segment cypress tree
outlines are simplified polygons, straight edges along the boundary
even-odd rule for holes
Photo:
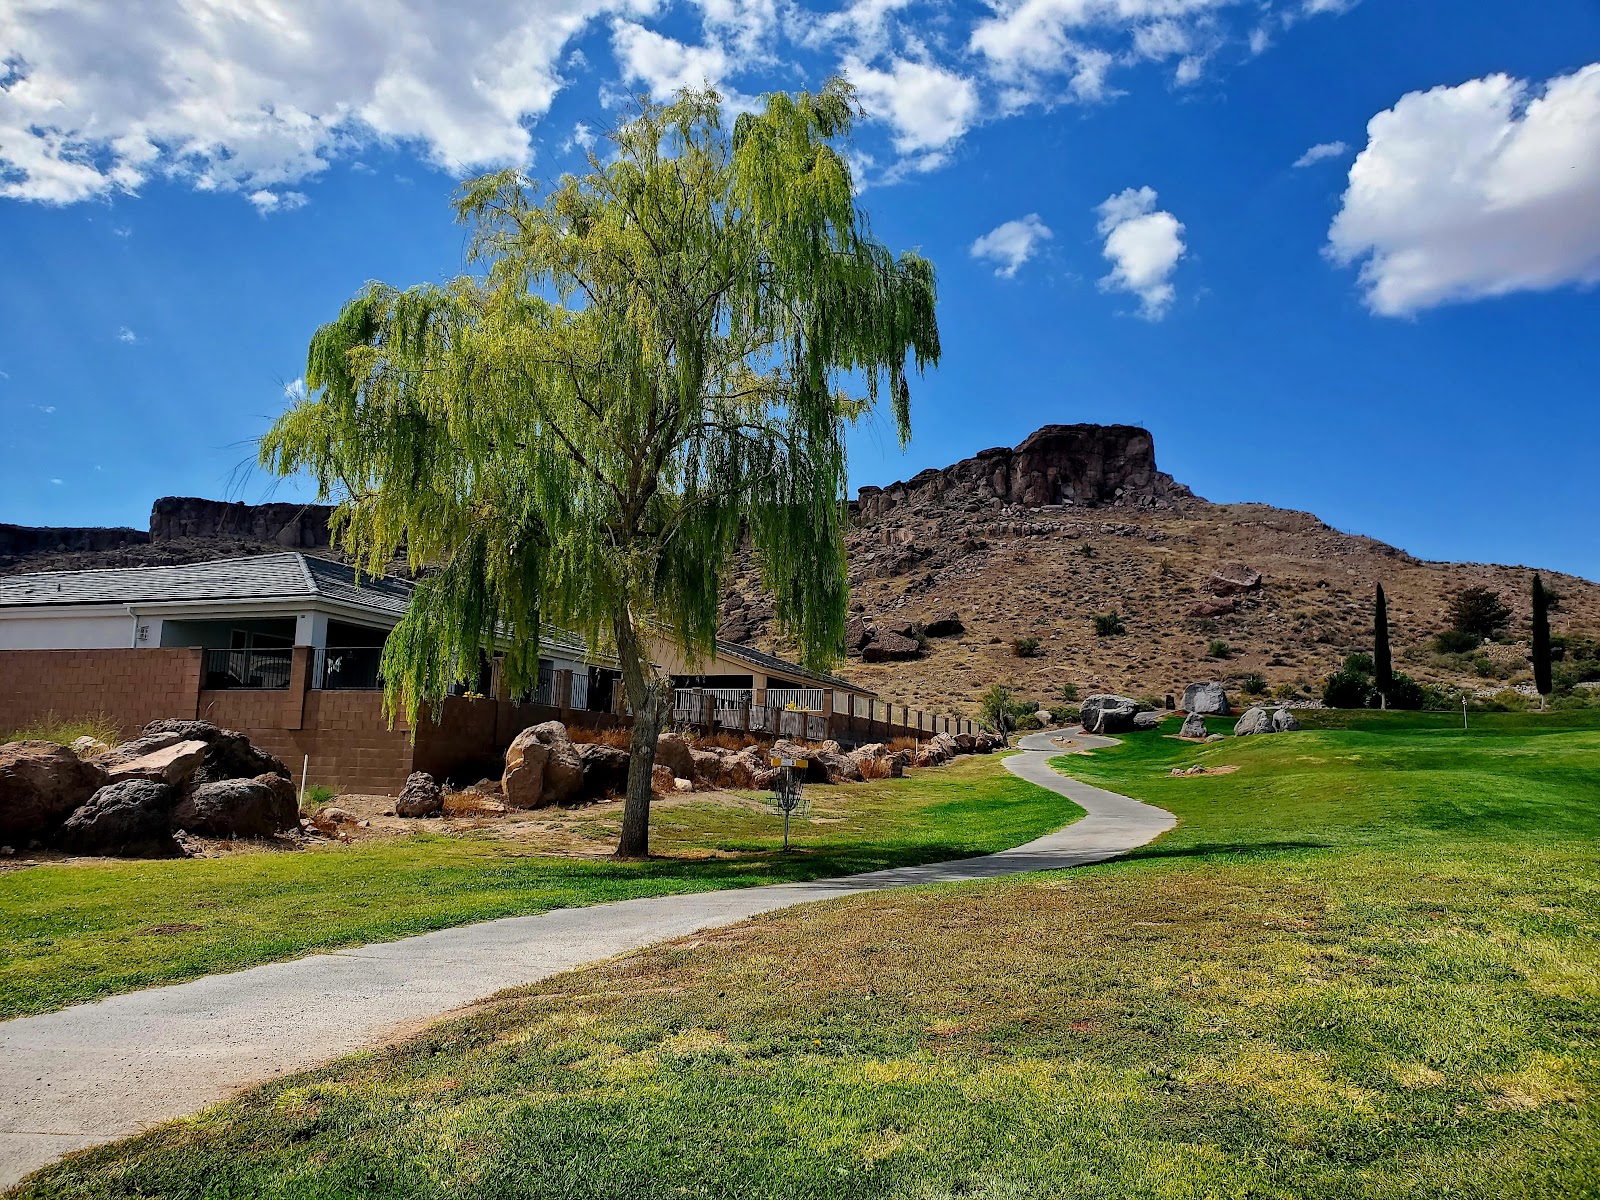
[[[1393,681],[1392,660],[1389,635],[1386,598],[1382,584],[1376,586],[1374,618],[1374,677],[1375,689],[1382,698],[1386,708],[1386,697],[1392,686]]]
[[[1532,584],[1532,623],[1531,656],[1536,688],[1541,697],[1541,703],[1552,691],[1550,632],[1548,614],[1548,600],[1539,575],[1535,573]]]

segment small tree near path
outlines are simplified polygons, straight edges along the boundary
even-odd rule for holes
[[[683,91],[672,104],[642,103],[585,171],[544,188],[517,172],[492,173],[464,184],[455,203],[479,274],[404,290],[372,283],[311,339],[305,380],[312,393],[279,419],[262,444],[262,461],[283,474],[308,469],[324,497],[336,499],[338,543],[374,572],[402,550],[414,568],[430,567],[382,654],[387,706],[413,715],[477,673],[482,650],[496,645],[513,695],[536,684],[541,627],[547,622],[583,635],[592,651],[616,654],[635,724],[618,856],[645,856],[656,737],[671,698],[670,681],[651,660],[651,640],[671,642],[692,662],[713,649],[726,567],[741,538],[775,605],[780,633],[796,640],[805,665],[821,670],[841,655],[848,594],[843,543],[846,427],[886,394],[902,445],[910,437],[908,374],[939,359],[933,267],[916,254],[894,255],[871,235],[841,147],[858,112],[852,88],[836,79],[815,94],[775,94],[726,129],[714,91]]]

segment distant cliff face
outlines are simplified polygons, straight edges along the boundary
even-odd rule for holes
[[[333,510],[331,506],[310,504],[276,503],[253,505],[191,497],[165,497],[156,501],[151,511],[149,540],[157,543],[200,538],[233,538],[276,545],[292,549],[318,549],[330,546],[329,518]]]
[[[1190,490],[1156,468],[1153,440],[1147,429],[1124,425],[1076,424],[1043,426],[1014,449],[992,448],[946,468],[924,470],[905,483],[861,488],[855,511],[859,520],[872,522],[906,505],[917,507],[940,496],[943,507],[960,501],[1030,507],[1059,504],[1083,507],[1165,508],[1194,497]]]
[[[0,524],[0,560],[20,559],[45,554],[113,551],[147,543],[150,539],[147,533],[129,528],[81,527],[27,527],[10,524]]]

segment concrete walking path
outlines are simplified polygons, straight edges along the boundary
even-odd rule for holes
[[[394,941],[320,954],[107,998],[56,1012],[0,1022],[0,1189],[73,1150],[119,1138],[223,1100],[242,1087],[386,1042],[397,1032],[502,991],[648,945],[794,905],[885,888],[976,880],[1101,862],[1149,842],[1176,823],[1166,811],[1066,778],[1049,768],[1049,758],[1062,752],[1046,733],[1025,737],[1006,765],[1015,775],[1072,799],[1089,814],[1069,826],[1011,850],[987,856],[809,882],[638,899],[483,922]],[[1112,740],[1076,733],[1073,749],[1114,745]]]

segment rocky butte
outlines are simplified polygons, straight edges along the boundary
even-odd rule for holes
[[[1051,505],[1164,509],[1195,498],[1190,490],[1156,467],[1153,437],[1146,429],[1125,425],[1076,424],[1042,426],[1015,448],[991,448],[945,468],[928,468],[907,481],[883,487],[862,487],[853,510],[858,519],[871,523],[905,506],[919,507],[937,499],[944,508],[963,502],[999,507],[1010,504],[1031,508]]]

